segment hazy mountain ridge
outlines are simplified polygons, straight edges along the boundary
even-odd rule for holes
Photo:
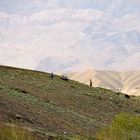
[[[52,66],[52,71],[56,71],[55,66],[56,62],[59,68],[63,65],[69,66],[58,70],[63,71],[71,70],[75,71],[75,61],[72,65],[73,59],[77,60],[77,65],[83,69],[87,66],[93,69],[126,70],[136,70],[140,69],[139,61],[140,59],[140,28],[139,7],[140,3],[136,0],[103,0],[105,1],[95,0],[84,0],[70,1],[50,0],[24,1],[13,0],[16,1],[12,3],[8,0],[0,1],[0,36],[2,36],[0,40],[0,64],[7,65],[42,70],[48,65]],[[48,58],[54,61],[51,62],[45,62]],[[39,67],[40,63],[44,64],[44,66]],[[46,67],[44,71],[50,71]],[[69,60],[67,62],[62,60]]]
[[[120,92],[126,93],[132,95],[140,96],[140,71],[132,71],[124,72],[106,71],[98,71],[90,70],[88,71],[76,73],[73,73],[68,76],[71,78],[71,79],[79,81],[84,83],[89,84],[89,79],[92,79],[93,83],[93,86],[98,87],[102,87],[110,89],[115,91]]]

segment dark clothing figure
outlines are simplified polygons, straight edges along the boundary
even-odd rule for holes
[[[50,75],[52,80],[53,78],[54,80],[54,74],[52,73]]]
[[[92,87],[92,80],[90,78],[90,87]]]

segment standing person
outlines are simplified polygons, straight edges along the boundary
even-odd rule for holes
[[[92,87],[92,80],[90,78],[90,87]]]
[[[52,80],[53,78],[54,80],[54,74],[52,73],[50,75]]]

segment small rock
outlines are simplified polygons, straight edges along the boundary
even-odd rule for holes
[[[64,134],[66,134],[68,133],[64,131]]]
[[[19,119],[21,119],[22,116],[18,114],[16,114],[16,118]]]

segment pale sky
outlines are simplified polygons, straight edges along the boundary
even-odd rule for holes
[[[7,65],[25,68],[36,69],[46,71],[75,71],[83,69],[99,69],[122,70],[135,70],[140,69],[140,63],[139,65],[140,55],[140,1],[138,0],[0,0],[0,65]]]

